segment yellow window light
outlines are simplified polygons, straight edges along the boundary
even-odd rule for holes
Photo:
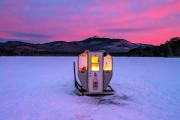
[[[100,67],[99,68],[99,63],[92,63],[92,64],[91,68],[92,66],[91,71],[99,71]]]
[[[99,71],[100,70],[99,61],[99,55],[92,55],[91,58],[91,71]]]
[[[91,58],[91,63],[99,63],[99,56],[95,55],[94,54]]]
[[[104,57],[104,65],[103,70],[112,70],[112,59],[110,55],[108,55]]]

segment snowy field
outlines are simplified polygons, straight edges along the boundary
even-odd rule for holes
[[[180,58],[149,58],[127,57],[114,57],[114,72],[112,80],[110,84],[115,90],[115,95],[103,96],[77,96],[74,92],[75,88],[73,85],[73,63],[76,59],[76,57],[0,57],[0,120],[180,120]]]

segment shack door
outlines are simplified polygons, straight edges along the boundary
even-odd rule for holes
[[[88,76],[88,88],[89,92],[103,92],[103,68],[102,70],[103,66],[102,68],[103,62],[103,52],[89,52],[88,55],[89,53],[88,60],[89,58],[88,63],[88,73],[89,71]]]

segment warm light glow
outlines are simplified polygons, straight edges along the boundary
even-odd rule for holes
[[[87,70],[87,55],[88,54],[84,53],[83,54],[79,56],[79,70]]]
[[[108,55],[104,57],[104,65],[103,70],[112,70],[112,57],[109,55]]]
[[[94,54],[91,58],[91,63],[99,63],[99,56],[95,55]]]
[[[91,64],[92,62],[91,66],[91,70],[94,71],[99,71],[99,67],[100,69],[99,64],[99,55],[92,55],[91,58]]]
[[[91,70],[94,71],[99,71],[99,63],[93,63],[92,66]]]

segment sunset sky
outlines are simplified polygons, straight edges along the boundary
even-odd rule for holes
[[[138,43],[144,43],[157,45],[163,43],[173,37],[180,37],[180,0],[0,0],[0,42],[8,40],[12,40],[16,39],[36,43],[42,43],[52,41],[80,41],[92,36],[97,35],[100,37],[117,38],[125,39],[131,42]]]

